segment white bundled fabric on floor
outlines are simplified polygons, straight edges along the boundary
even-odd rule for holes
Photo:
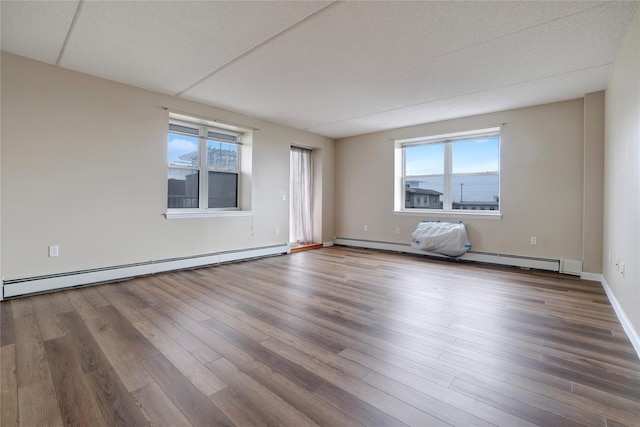
[[[429,221],[423,221],[418,224],[416,229],[412,234],[412,241],[411,246],[416,249],[422,250],[452,257],[457,257],[462,255],[472,247],[471,243],[469,242],[465,226],[462,222],[457,223]]]

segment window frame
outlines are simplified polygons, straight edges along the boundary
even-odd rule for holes
[[[167,169],[166,218],[188,218],[214,216],[238,216],[251,215],[251,211],[243,211],[241,207],[242,143],[244,132],[234,129],[230,126],[221,125],[217,123],[213,124],[196,118],[192,121],[182,117],[178,118],[169,116],[167,138]],[[170,208],[168,200],[169,195],[168,182],[168,172],[172,169],[192,170],[198,172],[198,208]],[[209,180],[209,172],[218,172],[236,174],[236,199],[234,207],[226,207],[212,208],[208,206],[209,200],[208,190]],[[168,153],[168,139],[170,134],[187,136],[198,140],[198,166],[178,165],[169,164]],[[235,170],[214,168],[209,166],[208,157],[208,147],[209,141],[216,141],[237,146]],[[209,132],[233,136],[237,141],[224,141],[210,138]],[[170,130],[171,125],[183,126],[191,129],[198,130],[198,135]]]
[[[395,177],[394,194],[394,214],[405,215],[452,217],[470,216],[481,218],[499,219],[502,215],[501,210],[502,206],[501,191],[501,127],[496,127],[487,128],[416,138],[394,140]],[[498,210],[453,209],[453,204],[451,184],[453,178],[466,175],[470,176],[493,175],[498,175]],[[498,136],[498,171],[492,171],[460,173],[453,173],[453,145],[457,142],[476,140]],[[443,205],[442,209],[416,208],[406,208],[406,182],[427,177],[443,177]],[[427,145],[428,144],[443,144],[444,148],[443,165],[443,174],[413,175],[406,175],[406,147]]]

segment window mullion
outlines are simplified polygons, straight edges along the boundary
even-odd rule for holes
[[[207,136],[207,127],[200,127],[199,150],[200,163],[199,161],[200,188],[199,195],[200,207],[204,210],[208,209],[208,180],[207,165],[208,161],[207,156],[207,147],[208,143]]]
[[[452,158],[452,151],[451,147],[452,143],[449,142],[444,144],[444,171],[443,194],[444,192],[443,209],[446,210],[452,210],[451,193],[451,180]]]

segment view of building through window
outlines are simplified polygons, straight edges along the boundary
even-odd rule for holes
[[[403,209],[475,210],[498,211],[500,200],[500,142],[499,133],[493,132],[489,134],[436,140],[402,145],[404,170],[403,179],[404,200]]]
[[[170,124],[168,139],[168,208],[177,209],[212,208],[230,208],[237,207],[238,199],[238,175],[239,165],[237,135],[220,133],[215,129],[196,125],[192,126],[177,124]],[[201,187],[207,196],[200,196]],[[206,154],[203,159],[202,153]]]

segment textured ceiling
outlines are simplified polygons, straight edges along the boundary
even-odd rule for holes
[[[2,50],[123,83],[221,107],[334,138],[338,138],[380,130],[581,97],[586,93],[604,89],[618,50],[638,1],[546,1],[538,2],[516,1],[398,1],[378,2],[254,1],[5,1],[0,2]]]

